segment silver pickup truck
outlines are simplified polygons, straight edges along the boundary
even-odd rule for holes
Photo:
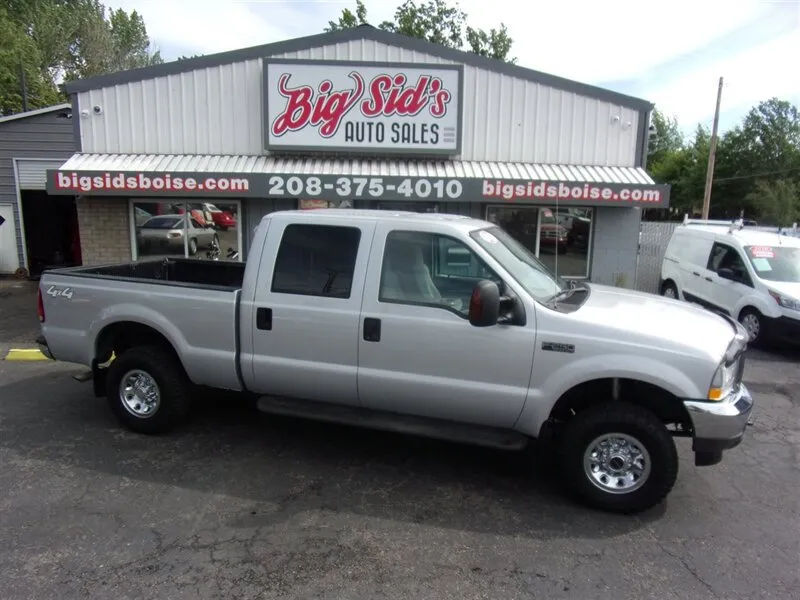
[[[179,424],[189,412],[194,384],[255,394],[260,410],[517,450],[535,441],[577,496],[589,505],[610,511],[635,512],[659,503],[672,489],[679,469],[674,437],[691,437],[696,466],[712,465],[741,441],[754,404],[742,381],[747,335],[737,322],[687,303],[652,295],[587,283],[569,284],[554,276],[524,247],[492,223],[454,215],[334,209],[274,212],[260,221],[246,263],[171,259],[46,271],[40,281],[41,348],[50,358],[91,366],[96,395],[105,396],[122,425],[141,433],[162,433]]]

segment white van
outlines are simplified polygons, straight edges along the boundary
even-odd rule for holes
[[[686,300],[729,315],[739,320],[747,330],[753,345],[770,340],[800,343],[800,238],[748,228],[740,222],[697,220],[686,219],[673,232],[662,263],[660,291],[663,296]]]

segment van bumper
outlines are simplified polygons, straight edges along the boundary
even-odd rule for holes
[[[690,416],[694,432],[692,448],[695,454],[695,465],[700,466],[709,466],[721,462],[723,452],[739,445],[751,420],[754,403],[752,396],[744,384],[740,384],[737,391],[724,401],[719,402],[704,400],[685,400],[684,404]]]

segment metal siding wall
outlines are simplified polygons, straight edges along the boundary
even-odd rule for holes
[[[17,172],[19,188],[22,190],[46,190],[46,171],[49,169],[58,169],[65,161],[58,158],[58,160],[17,160]]]
[[[232,154],[262,155],[261,104],[261,60],[251,60],[242,62],[80,93],[78,99],[80,109],[89,111],[89,117],[81,118],[83,152],[116,153]],[[462,159],[596,165],[635,166],[638,111],[489,71],[467,66],[465,70],[464,126]],[[453,64],[444,59],[368,40],[360,40],[278,55],[274,58],[285,58]],[[94,115],[95,104],[103,107],[103,115]],[[612,123],[612,116],[620,116],[620,121]]]
[[[633,289],[636,283],[638,237],[641,211],[635,208],[621,208],[597,207],[594,211],[593,236],[590,281],[601,284],[618,286]]]
[[[42,158],[67,160],[75,151],[73,132],[73,124],[71,120],[57,117],[58,111],[14,120],[0,124],[0,202],[7,202],[13,204],[14,208],[18,258],[19,264],[24,265],[24,243],[21,216],[18,209],[15,179],[12,158]]]

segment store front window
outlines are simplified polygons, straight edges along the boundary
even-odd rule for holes
[[[552,272],[561,277],[574,278],[588,277],[589,263],[589,252],[592,228],[592,209],[566,207],[506,206],[488,206],[486,216],[487,220],[500,226],[541,260]]]
[[[164,257],[182,257],[242,261],[241,251],[240,203],[236,201],[196,202],[180,202],[160,200],[131,202],[134,260],[145,260]]]

